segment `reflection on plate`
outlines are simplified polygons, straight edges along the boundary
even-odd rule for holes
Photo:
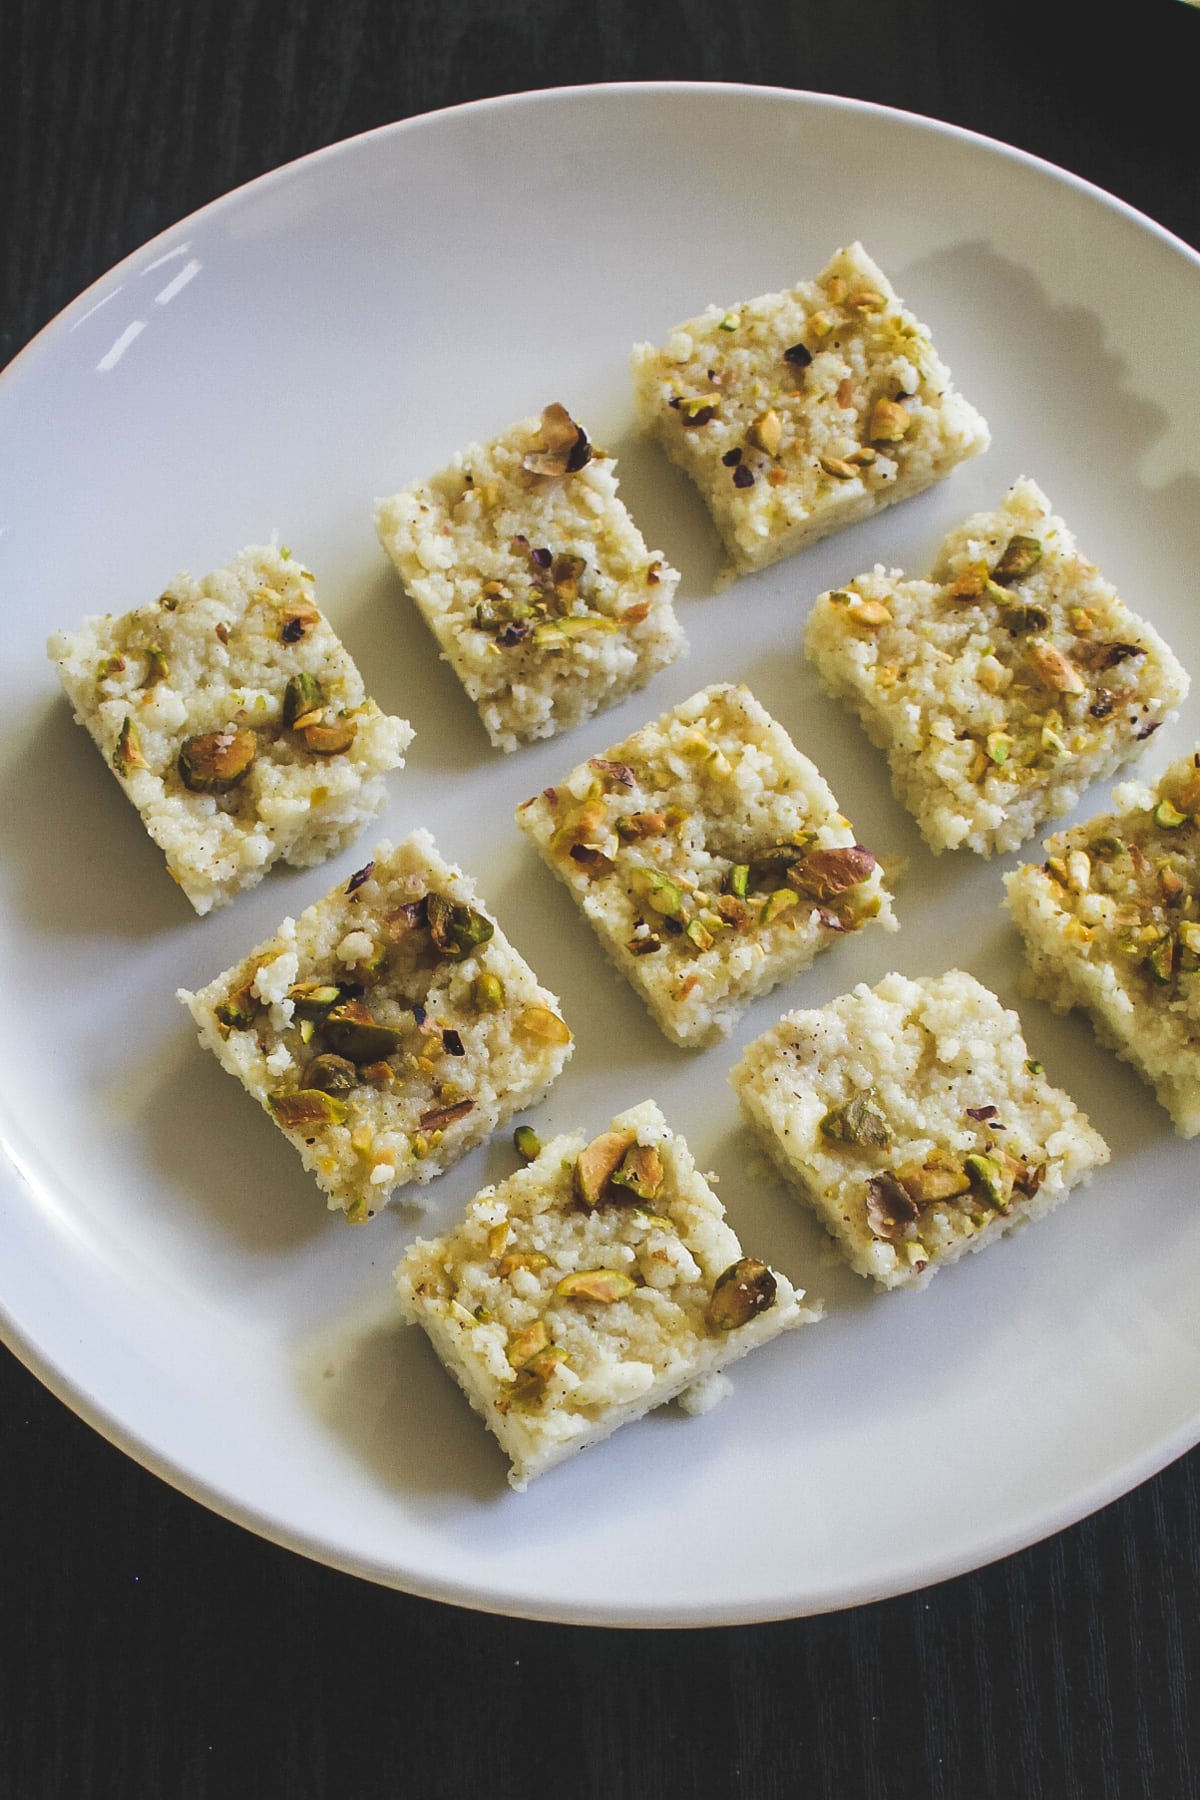
[[[1200,1436],[1195,1163],[1137,1079],[1094,1045],[1086,1025],[1022,1003],[1030,1044],[1110,1137],[1113,1165],[1044,1224],[941,1275],[925,1295],[878,1295],[828,1261],[819,1233],[757,1161],[725,1079],[742,1046],[791,1003],[819,1004],[857,980],[965,966],[1015,1004],[1020,953],[999,903],[1002,860],[927,854],[855,723],[821,696],[799,648],[810,597],[880,561],[922,573],[943,530],[1030,473],[1125,596],[1200,675],[1193,572],[1200,566],[1200,498],[1186,398],[1199,376],[1200,265],[1190,252],[1101,194],[1014,153],[925,121],[819,97],[717,87],[567,91],[482,104],[381,131],[280,171],[189,219],[101,281],[40,337],[0,384],[0,459],[10,479],[0,531],[0,582],[8,599],[0,733],[0,960],[10,1022],[0,1083],[3,1332],[16,1351],[96,1426],[182,1488],[278,1542],[411,1591],[509,1612],[587,1621],[696,1624],[786,1616],[900,1591],[1028,1544],[1140,1480]],[[397,1330],[389,1274],[416,1221],[399,1205],[359,1232],[330,1216],[288,1147],[196,1044],[174,989],[198,986],[362,860],[371,837],[331,868],[274,876],[227,910],[197,921],[59,696],[42,646],[49,629],[150,597],[181,565],[201,573],[275,530],[317,571],[322,599],[382,706],[412,718],[418,735],[377,835],[425,824],[471,872],[578,1031],[576,1059],[537,1117],[539,1129],[600,1128],[616,1110],[653,1095],[710,1169],[743,1240],[827,1301],[827,1321],[738,1365],[735,1397],[701,1419],[656,1414],[518,1497],[505,1490],[503,1461],[415,1332]],[[510,823],[514,804],[708,681],[741,676],[827,774],[864,840],[911,859],[897,898],[903,931],[844,942],[790,989],[756,1004],[729,1046],[687,1056],[664,1042]],[[883,264],[993,428],[993,448],[934,491],[717,593],[717,548],[694,493],[633,431],[627,351],[712,300],[728,303],[812,273],[855,236]],[[624,496],[649,539],[683,571],[679,611],[694,648],[641,696],[558,742],[499,757],[399,589],[371,530],[372,499],[438,466],[456,448],[559,399],[619,456]],[[504,1142],[476,1154],[426,1194],[433,1229],[513,1162]],[[1186,718],[1149,746],[1153,771],[1192,742]]]

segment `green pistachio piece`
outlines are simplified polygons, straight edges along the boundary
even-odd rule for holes
[[[994,730],[987,734],[985,748],[988,759],[996,766],[1002,766],[1007,760],[1014,746],[1014,740],[1006,731]]]
[[[994,1208],[1006,1209],[1008,1197],[1005,1188],[1001,1166],[995,1159],[982,1153],[970,1152],[964,1159],[965,1170],[970,1182],[971,1189]]]
[[[970,1183],[962,1160],[950,1152],[934,1147],[921,1164],[911,1164],[895,1170],[895,1177],[910,1199],[919,1206],[956,1198],[969,1190]]]
[[[376,1022],[368,1009],[360,1000],[352,1000],[332,1008],[326,1013],[323,1027],[325,1036],[338,1054],[357,1064],[369,1064],[386,1059],[398,1050],[403,1038],[402,1031]]]
[[[289,1092],[277,1092],[268,1097],[269,1107],[282,1129],[306,1132],[316,1131],[326,1126],[345,1123],[347,1114],[345,1105],[328,1093],[314,1089],[300,1089]]]
[[[764,925],[771,924],[785,913],[798,905],[798,895],[791,889],[778,889],[767,896],[760,913],[760,923]]]
[[[293,727],[298,720],[322,707],[324,703],[324,695],[319,681],[311,673],[301,672],[292,676],[288,681],[285,689],[282,712],[284,726]]]
[[[600,1204],[616,1171],[620,1166],[626,1154],[636,1142],[636,1133],[628,1130],[607,1131],[591,1141],[580,1151],[574,1166],[574,1187],[577,1198],[588,1208],[594,1208]]]
[[[1165,797],[1158,802],[1153,815],[1155,823],[1161,828],[1167,830],[1176,830],[1188,822],[1188,815],[1176,808],[1170,800]]]
[[[652,1145],[642,1145],[636,1142],[629,1147],[611,1178],[612,1184],[627,1189],[640,1200],[655,1199],[662,1189],[664,1177],[663,1165],[657,1148]]]
[[[526,1124],[517,1127],[513,1134],[514,1148],[524,1161],[531,1162],[539,1155],[542,1147],[537,1134],[531,1126]]]
[[[189,737],[182,745],[178,759],[178,771],[185,787],[191,792],[222,793],[232,790],[246,775],[256,756],[259,741],[252,730],[230,726],[220,731]]]
[[[663,916],[679,918],[685,911],[684,892],[678,884],[655,869],[638,866],[629,873],[630,885],[635,895],[642,899],[652,910]]]
[[[315,1057],[304,1071],[306,1086],[334,1095],[346,1094],[359,1084],[359,1076],[353,1062],[343,1056],[327,1053]]]
[[[156,643],[148,646],[146,652],[146,669],[143,685],[149,687],[167,679],[169,671],[165,653],[161,645]]]
[[[727,1332],[743,1326],[774,1303],[777,1292],[776,1277],[766,1264],[745,1256],[732,1264],[716,1280],[706,1310],[707,1324],[716,1331]]]
[[[891,1241],[902,1236],[908,1227],[919,1220],[919,1208],[893,1172],[885,1170],[870,1178],[867,1183],[865,1207],[868,1226],[875,1236]]]
[[[703,924],[699,918],[692,918],[685,927],[685,935],[694,946],[703,951],[711,948],[714,941],[712,932]]]
[[[735,864],[730,871],[727,880],[728,892],[741,899],[745,899],[748,889],[750,873],[750,864]]]
[[[820,1129],[823,1135],[835,1141],[852,1145],[886,1148],[893,1142],[891,1129],[886,1117],[869,1094],[859,1093],[843,1104],[827,1111],[820,1121]]]
[[[330,984],[309,981],[295,984],[288,991],[288,997],[293,1003],[295,1017],[303,1019],[320,1020],[325,1014],[340,999],[340,988]]]
[[[1032,572],[1042,558],[1043,552],[1041,543],[1035,538],[1024,535],[1013,535],[992,572],[992,579],[1005,586],[1020,580]]]
[[[637,1283],[622,1271],[604,1268],[600,1269],[575,1271],[564,1276],[558,1283],[555,1290],[556,1294],[564,1298],[589,1300],[603,1304],[612,1304],[633,1292]]]
[[[488,971],[476,977],[472,985],[472,999],[477,1010],[481,1012],[495,1012],[502,1008],[505,998],[504,984],[498,976]]]
[[[491,920],[463,903],[453,901],[436,892],[430,892],[426,901],[426,917],[434,944],[449,961],[464,961],[478,947],[492,938],[495,928]]]
[[[136,769],[145,769],[147,765],[141,747],[136,727],[132,719],[127,716],[123,722],[112,758],[113,766],[119,774],[126,775]]]
[[[1153,979],[1161,985],[1169,984],[1174,973],[1177,943],[1173,934],[1167,934],[1153,946],[1145,963]]]

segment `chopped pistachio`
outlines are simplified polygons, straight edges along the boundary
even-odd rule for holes
[[[886,604],[880,600],[866,597],[860,599],[856,597],[855,602],[850,609],[850,617],[854,622],[874,629],[892,621],[892,614]]]
[[[593,1270],[582,1270],[569,1273],[558,1282],[555,1293],[563,1298],[589,1300],[603,1304],[612,1304],[633,1292],[637,1283],[624,1272],[612,1269],[600,1268]]]
[[[733,312],[727,312],[718,323],[718,328],[727,332],[731,332],[737,329],[739,324],[739,319],[737,314]]]
[[[1078,671],[1067,657],[1055,646],[1043,638],[1032,638],[1027,649],[1028,660],[1043,683],[1054,691],[1072,694],[1084,693],[1086,685]]]
[[[918,1206],[955,1198],[968,1191],[970,1182],[961,1159],[952,1153],[935,1146],[921,1163],[909,1164],[895,1170],[895,1177],[910,1199]]]
[[[767,896],[760,911],[760,923],[764,925],[772,923],[798,904],[798,895],[790,888],[775,890]]]
[[[491,920],[463,903],[453,901],[432,890],[426,900],[427,921],[435,947],[450,961],[463,961],[478,947],[492,938],[495,928]]]
[[[508,1345],[507,1353],[510,1363],[518,1368],[549,1345],[549,1334],[543,1319],[536,1319],[515,1333]]]
[[[820,1129],[823,1135],[835,1141],[852,1145],[886,1148],[893,1142],[891,1129],[886,1117],[869,1093],[858,1093],[845,1103],[826,1112],[820,1121]]]
[[[477,976],[472,985],[472,999],[476,1009],[482,1012],[494,1012],[500,1010],[504,1004],[505,994],[504,985],[500,977],[490,972],[484,972]]]
[[[1012,537],[992,571],[993,580],[1004,586],[1019,581],[1032,572],[1042,558],[1043,551],[1041,543],[1031,536],[1017,534]]]
[[[1146,964],[1154,980],[1162,985],[1169,984],[1175,971],[1175,965],[1177,942],[1173,934],[1167,933],[1156,942],[1150,952]]]
[[[132,719],[127,716],[122,724],[112,758],[113,766],[119,774],[126,775],[136,769],[144,769],[148,766],[141,748],[139,735]]]
[[[351,718],[329,723],[315,721],[302,725],[298,722],[297,727],[307,749],[316,755],[329,756],[343,753],[351,747],[357,735],[357,721]]]
[[[880,397],[873,403],[867,433],[874,442],[900,442],[909,431],[912,423],[911,416],[903,405],[885,397]]]
[[[729,893],[741,899],[745,899],[747,893],[750,873],[750,864],[735,864],[731,869],[727,878]]]
[[[823,455],[818,459],[820,468],[828,475],[839,480],[850,480],[856,478],[858,471],[853,465],[843,458],[827,455]]]
[[[523,456],[523,468],[537,475],[557,477],[578,472],[591,460],[592,450],[586,434],[560,403],[552,403],[543,410],[539,427],[544,448]]]
[[[1026,1059],[1025,1066],[1030,1075],[1039,1076],[1044,1073],[1044,1064],[1039,1060],[1030,1058]]]
[[[347,1115],[344,1103],[325,1092],[317,1089],[298,1089],[290,1092],[275,1093],[268,1096],[268,1103],[277,1122],[284,1130],[314,1131],[329,1125],[344,1124]]]
[[[164,648],[159,644],[153,643],[146,647],[146,668],[143,685],[147,687],[153,686],[168,678],[169,670]]]
[[[339,1096],[359,1085],[359,1076],[354,1063],[343,1056],[329,1053],[317,1056],[304,1070],[306,1086]]]
[[[587,1207],[594,1208],[600,1204],[613,1177],[630,1148],[636,1143],[636,1132],[628,1130],[606,1132],[591,1141],[580,1151],[574,1166],[574,1187],[577,1198]]]
[[[301,719],[322,707],[324,703],[323,691],[317,678],[308,672],[301,672],[290,677],[285,689],[282,712],[284,726],[293,727]]]
[[[629,882],[633,892],[655,912],[663,916],[678,918],[684,913],[685,907],[683,891],[678,884],[657,870],[643,865],[630,870]]]
[[[777,1281],[770,1267],[755,1259],[744,1256],[724,1270],[715,1282],[706,1310],[707,1324],[716,1331],[728,1332],[739,1328],[773,1305],[777,1295]]]
[[[866,1184],[866,1221],[874,1235],[889,1241],[903,1235],[904,1230],[919,1219],[919,1208],[893,1173],[885,1170],[871,1177]]]
[[[230,726],[220,731],[190,737],[184,741],[178,756],[178,770],[185,787],[191,792],[222,793],[230,791],[245,777],[257,754],[258,740],[254,731]]]
[[[778,456],[782,441],[782,423],[778,414],[774,409],[769,409],[752,425],[748,434],[752,442],[773,458]]]
[[[319,1020],[339,1000],[341,991],[336,985],[310,981],[294,984],[288,991],[288,997],[293,1003],[294,1013],[297,1018]]]
[[[514,1148],[524,1161],[531,1162],[540,1154],[541,1142],[533,1128],[526,1123],[515,1128],[513,1135]]]
[[[532,1005],[525,1008],[519,1016],[518,1026],[530,1035],[552,1044],[567,1044],[571,1038],[570,1030],[562,1019],[550,1009],[540,1005]]]
[[[1014,740],[1009,733],[999,729],[988,732],[985,743],[986,753],[989,760],[997,766],[1002,766],[1008,759],[1014,746]]]
[[[826,847],[817,846],[807,850],[787,870],[787,882],[806,897],[822,901],[834,899],[869,879],[878,864],[872,851],[861,845]]]
[[[1169,798],[1164,797],[1158,803],[1154,810],[1153,818],[1156,825],[1165,830],[1176,830],[1188,822],[1188,815],[1176,808]]]
[[[323,1026],[325,1035],[337,1053],[357,1064],[374,1063],[393,1055],[403,1040],[403,1031],[379,1024],[362,1001],[351,1000],[332,1008],[326,1013]]]
[[[697,916],[689,920],[685,928],[685,935],[692,944],[700,950],[704,951],[712,947],[714,940],[713,934]]]
[[[536,1274],[549,1265],[549,1257],[544,1253],[536,1251],[523,1251],[521,1252],[510,1252],[502,1256],[498,1264],[497,1273],[499,1278],[506,1279],[519,1270],[526,1270]]]
[[[423,1131],[440,1131],[464,1117],[474,1109],[474,1102],[467,1099],[428,1109],[420,1115],[419,1124]]]
[[[641,1200],[654,1199],[661,1191],[664,1179],[664,1168],[657,1147],[635,1143],[629,1147],[611,1178],[612,1184],[625,1188]]]
[[[1000,1163],[994,1158],[978,1152],[971,1152],[964,1157],[964,1166],[972,1190],[994,1207],[1000,1209],[1006,1209],[1008,1198],[1003,1180],[1003,1175]]]

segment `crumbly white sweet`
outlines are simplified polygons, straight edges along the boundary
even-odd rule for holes
[[[53,633],[47,646],[79,723],[85,725],[167,860],[168,870],[201,915],[256,884],[278,859],[301,868],[318,864],[347,846],[386,802],[384,774],[401,765],[414,733],[407,721],[383,714],[366,694],[358,669],[315,603],[314,577],[297,559],[275,547],[252,547],[201,581],[180,575],[157,600],[123,615],[88,619],[77,631]]]
[[[518,1490],[557,1463],[677,1395],[688,1410],[706,1411],[729,1387],[718,1370],[771,1338],[820,1316],[786,1277],[747,1257],[682,1138],[670,1132],[657,1106],[650,1100],[614,1118],[610,1132],[588,1146],[582,1132],[555,1138],[526,1168],[476,1196],[461,1223],[442,1238],[414,1242],[396,1272],[405,1317],[424,1328],[440,1356],[511,1461],[510,1484]],[[611,1166],[613,1177],[580,1186],[579,1169],[600,1147],[599,1177]]]
[[[886,1288],[925,1286],[936,1269],[1049,1211],[1110,1155],[1104,1141],[1066,1094],[1051,1085],[1027,1050],[1019,1018],[969,974],[955,971],[916,981],[892,973],[873,989],[864,984],[819,1010],[794,1012],[749,1046],[730,1078],[746,1116],[785,1176],[817,1215],[854,1269]]]
[[[929,581],[911,580],[882,567],[818,598],[810,615],[805,648],[827,690],[858,713],[872,741],[887,751],[895,793],[913,814],[933,850],[966,846],[985,855],[1018,847],[1045,821],[1072,808],[1086,786],[1137,755],[1156,728],[1170,718],[1188,691],[1189,678],[1156,630],[1126,607],[1108,581],[1079,553],[1073,536],[1034,481],[1022,477],[994,512],[975,514],[945,539]]]
[[[428,832],[417,831],[397,847],[380,843],[371,862],[198,993],[180,990],[206,1046],[278,1123],[330,1200],[353,1224],[369,1218],[399,1186],[427,1182],[545,1093],[571,1055],[572,1041],[553,994],[543,988],[482,903],[471,880],[440,857]]]
[[[1045,862],[1027,865],[1005,877],[1008,905],[1025,941],[1030,989],[1062,1013],[1078,1006],[1088,1011],[1098,1038],[1131,1064],[1151,1086],[1182,1137],[1200,1133],[1200,756],[1198,752],[1174,761],[1154,787],[1129,781],[1114,791],[1115,810],[1047,839]]]
[[[613,961],[641,994],[666,1035],[680,1045],[704,1045],[725,1036],[749,1001],[804,969],[818,952],[871,920],[897,928],[879,862],[856,838],[823,777],[745,687],[723,683],[700,692],[520,807],[517,821],[573,895]]]
[[[475,444],[458,454],[446,469],[377,503],[376,524],[381,542],[479,713],[493,744],[506,751],[567,729],[639,688],[687,647],[671,603],[679,576],[644,540],[619,497],[615,464],[559,406],[517,424],[488,444]]]
[[[634,348],[632,363],[639,422],[698,485],[737,569],[754,570],[929,486],[990,443],[986,421],[955,389],[926,329],[900,301],[885,275],[856,242],[835,255],[817,279],[725,309],[715,306],[674,329],[661,349],[645,343]]]

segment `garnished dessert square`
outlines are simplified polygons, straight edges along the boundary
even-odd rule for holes
[[[955,389],[926,329],[903,304],[879,268],[858,243],[839,251],[816,279],[727,308],[715,306],[674,329],[661,349],[642,343],[633,352],[632,365],[640,423],[697,484],[737,570],[758,569],[935,483],[990,443],[987,422]]]
[[[723,1367],[780,1333],[820,1317],[782,1275],[746,1255],[682,1138],[671,1132],[656,1104],[648,1101],[614,1118],[610,1129],[589,1142],[578,1132],[529,1149],[534,1159],[505,1182],[481,1191],[458,1226],[440,1239],[413,1243],[396,1272],[401,1302],[408,1320],[425,1328],[439,1356],[511,1459],[510,1484],[518,1490],[563,1459],[676,1396],[687,1411],[704,1412],[729,1389]]]
[[[478,709],[493,745],[505,751],[568,729],[639,688],[687,647],[671,603],[679,577],[646,543],[619,497],[615,464],[556,403],[484,445],[475,444],[455,456],[448,468],[377,503],[376,524],[380,539],[453,670]]]
[[[1200,1133],[1200,755],[1199,751],[1173,762],[1153,788],[1129,781],[1114,792],[1117,809],[1047,839],[1047,858],[1006,876],[1007,903],[1024,938],[1031,990],[1061,1013],[1077,1006],[1089,1012],[1097,1037],[1131,1064],[1151,1086],[1182,1137]]]
[[[805,645],[826,689],[859,714],[872,741],[887,751],[895,790],[934,851],[965,846],[986,856],[1018,847],[1045,821],[1071,809],[1086,786],[1138,755],[1153,732],[1172,716],[1189,689],[1189,678],[1153,627],[1129,610],[1097,568],[1078,552],[1074,538],[1035,483],[1023,477],[1012,487],[997,510],[972,516],[943,542],[930,580],[911,580],[882,566],[814,602]]]
[[[545,1092],[571,1056],[572,1041],[553,994],[544,989],[484,906],[469,878],[441,859],[428,832],[418,830],[395,849],[383,842],[372,861],[198,993],[179,990],[200,1028],[201,1041],[264,1108],[296,1148],[334,1207],[356,1224],[372,1216],[396,1188],[429,1181]]]
[[[955,971],[915,981],[893,973],[872,989],[863,984],[819,1010],[793,1012],[749,1046],[730,1078],[747,1118],[787,1179],[816,1214],[853,1268],[886,1288],[925,1286],[936,1269],[1048,1212],[1110,1155],[1105,1143],[1065,1092],[1051,1085],[1026,1047],[1019,1018],[969,974]]]
[[[668,1037],[682,1046],[705,1045],[724,1037],[749,1002],[799,972],[824,948],[872,920],[895,930],[891,900],[875,855],[858,843],[822,775],[744,686],[722,684],[700,692],[518,808],[517,821],[571,892],[610,956],[635,987]]]
[[[47,647],[79,722],[87,728],[167,861],[168,870],[201,915],[257,884],[275,861],[312,867],[345,848],[385,804],[385,773],[401,766],[413,733],[408,721],[383,714],[366,694],[358,669],[316,604],[313,575],[286,550],[253,546],[201,581],[180,575],[156,600],[124,615],[88,619],[75,633],[55,632]]]

